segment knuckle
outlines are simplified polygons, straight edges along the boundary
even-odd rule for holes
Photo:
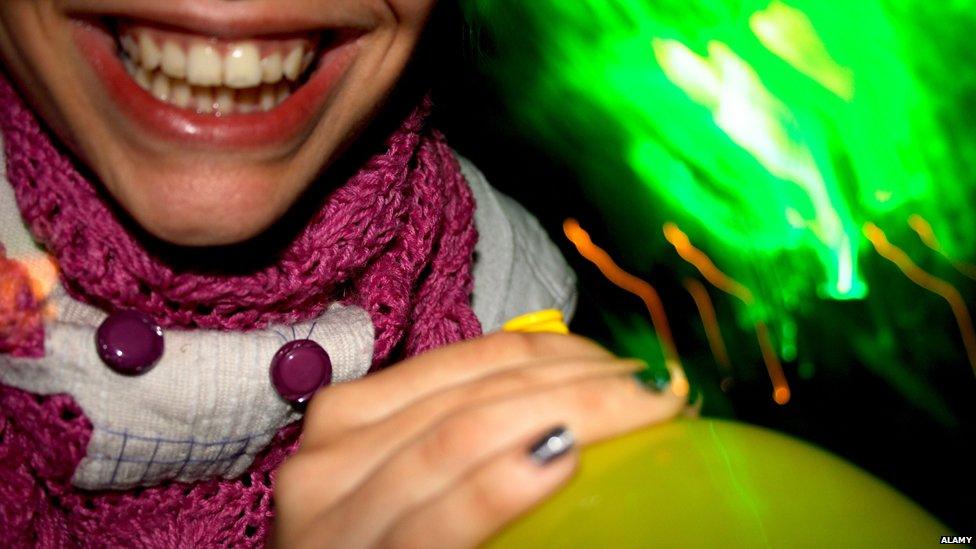
[[[361,407],[349,404],[357,401],[359,389],[356,383],[352,382],[329,386],[317,392],[309,402],[305,415],[305,421],[303,429],[307,432],[314,433],[317,438],[329,439],[341,432],[357,424],[356,410]]]
[[[540,378],[540,369],[535,369],[516,368],[505,372],[498,376],[495,381],[500,384],[505,388],[513,387],[516,388],[530,386],[536,384]],[[488,384],[484,384],[487,388]]]
[[[511,332],[498,332],[489,335],[484,338],[484,343],[491,348],[497,347],[517,356],[528,358],[537,356],[543,354],[538,337],[534,337],[534,334]]]
[[[533,369],[516,368],[503,371],[489,377],[483,382],[472,384],[464,389],[463,393],[457,396],[464,402],[475,402],[492,398],[507,391],[525,388],[537,384],[541,376],[540,372]]]
[[[594,341],[584,337],[573,334],[528,333],[516,332],[497,332],[484,337],[485,344],[505,349],[508,353],[528,359],[535,358],[541,358],[556,355],[566,356],[574,355],[611,356],[611,353]]]
[[[426,436],[420,450],[422,459],[425,464],[434,467],[449,461],[459,459],[468,454],[477,443],[481,429],[466,415],[449,418],[443,421]]]
[[[609,404],[607,396],[601,392],[591,387],[583,386],[576,391],[575,398],[578,407],[592,414],[601,414],[607,409]]]
[[[618,412],[630,399],[623,398],[623,392],[631,392],[630,381],[622,378],[615,379],[611,378],[595,383],[586,383],[577,385],[573,399],[580,408],[595,415],[604,415]]]
[[[611,430],[624,426],[634,426],[665,421],[677,414],[682,407],[681,399],[650,393],[628,375],[616,378],[607,378],[595,383],[587,383],[576,386],[573,394],[569,397],[578,410],[594,421],[593,425],[605,430]]]
[[[349,382],[330,385],[318,391],[310,401],[306,411],[306,416],[311,415],[319,416],[332,414],[345,408],[342,403],[349,400],[358,389],[357,382]]]
[[[308,404],[305,412],[303,430],[308,431],[317,431],[323,426],[327,425],[325,418],[329,417],[330,400],[331,396],[329,391],[322,390],[315,394]]]

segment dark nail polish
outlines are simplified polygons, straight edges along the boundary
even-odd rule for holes
[[[662,392],[670,385],[671,377],[669,370],[664,367],[652,367],[636,373],[633,375],[648,389],[655,392]]]
[[[534,444],[530,447],[529,452],[531,459],[538,465],[545,465],[565,454],[575,445],[575,440],[571,432],[564,427],[557,427],[542,437]]]

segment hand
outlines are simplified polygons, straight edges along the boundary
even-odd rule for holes
[[[274,542],[281,547],[468,547],[479,543],[555,491],[571,477],[578,458],[575,448],[546,464],[531,458],[529,450],[540,437],[563,425],[581,442],[585,444],[673,418],[683,409],[683,400],[669,391],[656,393],[644,387],[630,375],[644,366],[636,361],[618,359],[591,341],[572,335],[498,333],[436,350],[407,360],[370,377],[321,390],[309,403],[300,450],[279,469],[275,481],[276,520]]]

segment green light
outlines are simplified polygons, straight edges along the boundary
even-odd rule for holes
[[[755,262],[780,261],[782,253],[803,257],[785,276],[802,279],[801,292],[817,287],[834,299],[865,297],[867,287],[857,263],[865,248],[859,227],[865,222],[923,211],[953,239],[952,250],[973,249],[974,229],[963,230],[936,205],[945,195],[946,181],[927,168],[932,161],[918,144],[923,141],[936,150],[947,150],[946,136],[933,127],[930,100],[907,60],[894,63],[891,52],[913,53],[883,3],[744,1],[532,1],[481,0],[470,5],[486,21],[496,21],[502,49],[501,76],[527,120],[536,130],[556,143],[611,135],[637,181],[615,182],[617,189],[607,189],[604,178],[591,179],[598,192],[619,195],[636,182],[668,205],[665,211],[645,212],[650,220],[670,217],[697,222],[691,230],[710,240],[710,252],[750,250]],[[949,194],[962,199],[970,191],[952,181]],[[561,136],[569,127],[577,136]]]
[[[803,12],[778,1],[773,1],[765,10],[757,11],[749,20],[750,28],[760,42],[771,52],[775,54],[797,70],[813,79],[839,97],[847,101],[853,100],[854,91],[853,75],[851,71],[837,64],[827,50],[809,19]]]
[[[472,0],[464,4],[473,22],[487,27],[495,38],[492,58],[487,64],[524,127],[577,168],[594,204],[602,210],[625,263],[675,262],[673,251],[659,237],[664,222],[673,221],[725,272],[751,290],[756,303],[738,317],[745,330],[759,317],[770,323],[779,350],[792,359],[810,334],[795,328],[798,316],[837,320],[827,312],[830,301],[864,300],[880,290],[886,302],[862,304],[856,311],[886,310],[870,319],[879,334],[927,326],[917,288],[895,291],[897,272],[879,260],[861,232],[866,222],[874,223],[918,261],[946,261],[924,246],[907,222],[914,215],[928,223],[946,259],[971,264],[976,256],[976,129],[967,115],[976,94],[976,1],[929,2],[916,0]],[[862,360],[880,369],[891,354],[848,342]],[[892,321],[897,310],[917,311],[908,320]],[[852,338],[859,327],[852,325],[843,336]],[[946,336],[933,333],[932,346]]]

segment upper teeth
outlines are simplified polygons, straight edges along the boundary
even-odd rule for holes
[[[263,71],[260,61],[260,54],[256,45],[247,43],[235,45],[225,59],[223,69],[223,78],[225,85],[235,88],[248,88],[253,87],[261,83],[263,78]]]
[[[276,43],[266,48],[263,54],[259,43],[255,41],[234,42],[221,46],[206,38],[181,40],[153,35],[151,31],[143,29],[122,35],[121,41],[125,54],[140,66],[150,71],[160,68],[168,77],[188,80],[189,84],[199,86],[216,86],[223,85],[237,89],[255,87],[262,83],[275,84],[283,78],[296,82],[312,61],[310,44],[303,40],[289,40]]]
[[[223,72],[220,57],[216,50],[213,46],[206,44],[199,44],[191,47],[187,60],[188,65],[187,74],[188,80],[200,86],[217,86],[222,84]]]
[[[247,91],[237,104],[237,111],[249,112],[256,101],[262,110],[268,110],[285,98],[291,89],[281,81],[296,82],[313,62],[314,53],[310,41],[296,39],[271,42],[246,41],[219,43],[212,39],[187,37],[143,28],[126,29],[121,35],[120,44],[127,60],[126,67],[139,84],[160,99],[184,108],[194,108],[201,112],[227,112],[227,103],[234,103],[234,90]]]

